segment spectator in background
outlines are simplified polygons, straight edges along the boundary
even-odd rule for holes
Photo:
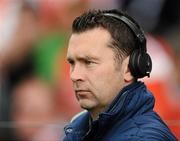
[[[14,1],[8,0],[6,1],[0,1],[0,3],[3,8],[4,5],[4,12],[0,12],[2,16],[1,15],[0,30],[1,30],[0,35],[2,37],[0,40],[0,96],[0,121],[3,123],[9,122],[9,99],[11,92],[13,83],[15,83],[15,77],[13,77],[20,68],[24,71],[24,64],[26,64],[25,70],[27,70],[31,69],[31,66],[26,62],[31,62],[30,51],[33,47],[33,43],[34,43],[38,36],[38,18],[37,11],[30,5],[24,1],[18,0]],[[9,135],[8,131],[9,129],[6,130],[7,127],[1,125],[8,125],[6,124],[0,124],[0,136],[3,136],[1,140],[5,140],[8,139]]]
[[[35,77],[26,77],[23,79],[17,84],[14,87],[11,98],[11,116],[13,128],[13,132],[14,138],[13,140],[24,141],[59,141],[60,137],[61,137],[60,133],[62,133],[62,119],[59,119],[59,113],[57,109],[57,100],[55,91],[48,85],[44,81],[40,80]]]
[[[7,42],[2,45],[0,52],[1,56],[1,62],[0,66],[1,70],[4,69],[8,68],[10,65],[10,68],[13,64],[14,66],[20,64],[23,60],[24,57],[28,55],[29,52],[32,48],[33,43],[35,42],[38,36],[38,19],[36,11],[29,5],[28,4],[24,2],[25,3],[19,4],[19,10],[20,8],[17,19],[18,20],[14,29],[13,33]],[[5,31],[3,32],[7,32],[9,31]]]

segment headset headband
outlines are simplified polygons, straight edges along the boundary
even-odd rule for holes
[[[131,20],[126,17],[122,15],[121,16],[116,14],[110,13],[103,13],[104,16],[112,17],[119,20],[123,22],[130,28],[137,38],[141,45],[141,47],[146,53],[146,39],[142,29],[139,29]]]

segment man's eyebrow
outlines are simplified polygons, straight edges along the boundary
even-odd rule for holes
[[[100,60],[98,58],[94,56],[90,56],[86,55],[87,56],[82,57],[83,59],[90,60]]]
[[[87,61],[92,61],[96,62],[100,60],[96,57],[90,56],[79,56],[81,57],[77,57],[77,60],[81,62],[82,60],[82,62]]]
[[[88,60],[100,60],[96,57],[86,55],[84,56],[80,56],[75,59],[81,61]],[[75,60],[74,59],[68,56],[66,59],[68,62]]]

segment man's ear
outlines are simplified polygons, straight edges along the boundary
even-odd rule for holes
[[[130,82],[134,80],[134,77],[132,75],[128,66],[130,57],[128,55],[128,57],[124,59],[122,63],[123,73],[123,77],[125,82]]]

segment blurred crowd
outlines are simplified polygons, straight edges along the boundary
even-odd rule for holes
[[[147,46],[149,54],[152,56],[153,66],[152,74],[150,79],[143,79],[156,98],[156,102],[155,109],[168,125],[180,141],[180,50],[180,0],[0,0],[0,141],[10,140],[11,141],[60,141],[63,135],[63,128],[72,117],[81,110],[76,101],[72,89],[70,80],[68,75],[69,69],[65,59],[66,57],[66,49],[68,40],[71,30],[71,24],[74,18],[83,12],[92,9],[108,9],[115,8],[124,10],[138,21],[145,31],[147,38]]]

